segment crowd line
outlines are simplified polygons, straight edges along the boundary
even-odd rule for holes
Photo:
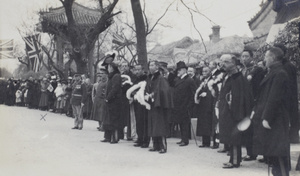
[[[104,138],[100,141],[104,143],[116,144],[122,139],[130,140],[137,139],[134,143],[134,147],[148,148],[152,140],[152,146],[149,151],[163,154],[167,152],[167,137],[177,137],[181,139],[177,143],[180,148],[188,145],[192,135],[200,136],[202,142],[199,148],[207,148],[218,149],[221,142],[225,146],[217,152],[229,154],[229,161],[223,164],[223,169],[238,168],[241,162],[256,160],[258,155],[264,156],[258,161],[272,166],[272,175],[287,176],[291,168],[290,159],[290,142],[299,142],[299,126],[296,67],[285,58],[285,48],[281,46],[273,46],[268,49],[263,60],[255,62],[252,50],[245,50],[238,56],[231,54],[224,54],[219,58],[207,62],[202,60],[197,66],[188,66],[182,61],[177,62],[175,69],[170,68],[166,62],[149,61],[147,69],[140,65],[129,66],[128,62],[116,63],[114,54],[107,56],[97,74],[97,81],[93,85],[86,74],[76,74],[65,80],[54,73],[48,74],[39,79],[16,80],[8,79],[6,84],[1,88],[5,96],[1,101],[5,104],[10,106],[14,105],[58,113],[62,113],[74,118],[74,130],[82,130],[84,118],[99,122],[98,131],[104,131]],[[197,119],[197,129],[191,128],[191,119]],[[242,158],[242,146],[246,147],[247,154]],[[300,169],[299,161],[296,169]]]

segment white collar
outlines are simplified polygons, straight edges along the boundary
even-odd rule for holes
[[[182,79],[188,74],[186,73],[182,75],[181,78]]]

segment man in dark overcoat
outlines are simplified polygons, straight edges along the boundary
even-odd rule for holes
[[[194,104],[194,96],[196,89],[196,84],[193,79],[188,76],[187,72],[187,68],[186,64],[182,61],[177,62],[177,78],[175,79],[174,92],[174,108],[172,111],[172,119],[175,124],[179,124],[180,128],[181,137],[181,141],[177,143],[180,146],[185,146],[189,144],[189,138],[190,128],[189,128],[191,121],[190,117]]]
[[[131,85],[124,82],[129,80],[122,79],[122,91],[121,100],[122,104],[121,111],[122,116],[121,117],[121,124],[119,124],[123,126],[121,129],[120,127],[119,135],[120,139],[124,139],[124,128],[126,125],[127,127],[127,131],[126,136],[127,140],[131,141],[132,140],[131,131],[131,122],[130,109],[130,105],[128,99],[126,98],[126,94],[127,90],[131,87]],[[124,75],[129,76],[131,80],[130,81],[132,81],[134,76],[132,72],[130,71],[128,62],[122,62],[119,67],[120,72],[122,76]]]
[[[252,104],[251,92],[250,92],[247,80],[237,68],[237,58],[234,56],[229,54],[225,54],[221,56],[221,61],[222,67],[226,73],[220,92],[218,106],[219,110],[220,140],[221,143],[228,144],[230,147],[230,158],[229,163],[224,163],[223,168],[234,168],[240,166],[241,159],[241,155],[242,135],[237,129],[238,123],[248,116],[250,116]]]
[[[219,148],[219,129],[218,131],[219,122],[218,118],[216,114],[216,103],[218,100],[220,89],[221,89],[222,81],[224,75],[224,71],[219,68],[218,69],[218,64],[215,59],[214,61],[210,61],[208,67],[210,68],[211,72],[210,76],[208,81],[211,87],[211,94],[213,97],[213,114],[212,129],[213,127],[212,136],[213,146],[210,148],[215,149]],[[227,152],[229,150],[229,146],[227,145],[225,145],[223,149],[222,149],[217,152],[223,153]]]
[[[173,108],[173,100],[168,81],[160,74],[159,69],[159,65],[158,61],[149,61],[149,68],[150,74],[147,80],[146,91],[146,99],[150,104],[150,109],[148,112],[148,134],[152,139],[153,143],[153,147],[148,151],[158,151],[162,154],[167,152],[167,144],[166,137],[168,134],[168,113],[170,113],[170,109]]]
[[[148,135],[148,118],[147,120],[148,111],[145,106],[142,105],[136,101],[133,101],[134,110],[135,114],[136,122],[136,130],[138,137],[135,145],[133,146],[138,147],[147,148],[149,145],[150,139]],[[147,79],[147,75],[144,73],[144,69],[142,65],[139,64],[134,66],[136,78],[134,82],[136,84]]]
[[[274,47],[279,47],[284,53],[283,66],[288,75],[289,79],[288,83],[289,85],[288,98],[289,96],[289,103],[290,123],[290,133],[289,131],[290,139],[290,143],[299,143],[299,136],[300,122],[300,118],[298,114],[298,93],[297,74],[297,67],[289,61],[287,54],[287,49],[284,45],[280,44],[275,44]]]
[[[283,53],[281,49],[276,47],[272,47],[266,52],[264,60],[269,71],[260,84],[260,91],[256,106],[254,108],[254,113],[253,122],[254,128],[253,147],[253,151],[255,154],[267,156],[272,167],[272,174],[276,176],[289,175],[289,158],[290,154],[289,133],[289,125],[288,98],[287,93],[289,88],[288,79],[288,75],[282,66]]]
[[[213,120],[214,104],[214,99],[212,95],[212,90],[208,83],[210,80],[211,72],[209,68],[210,67],[204,66],[202,70],[203,80],[199,87],[198,88],[195,95],[195,100],[197,104],[197,108],[199,109],[197,116],[197,126],[196,135],[202,137],[202,145],[198,146],[200,147],[210,147],[210,139],[212,134],[213,124],[212,125]]]
[[[248,81],[251,88],[250,89],[252,92],[254,101],[256,100],[259,89],[259,85],[265,75],[265,71],[260,67],[255,66],[253,63],[253,52],[250,50],[244,50],[242,53],[241,58],[241,62],[243,65],[243,69],[242,67],[241,71],[243,75]],[[245,131],[243,135],[244,135],[243,139],[244,139],[247,152],[247,156],[243,157],[243,160],[246,161],[256,160],[257,156],[253,154],[253,148],[252,150],[253,142],[253,125],[249,125],[251,126]]]

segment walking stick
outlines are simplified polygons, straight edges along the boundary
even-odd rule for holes
[[[199,147],[197,143],[197,141],[194,129],[192,123],[191,123],[191,127],[194,139],[197,147]],[[188,109],[188,113],[190,121],[191,122],[191,118],[189,110]]]

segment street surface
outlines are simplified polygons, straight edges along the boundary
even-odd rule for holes
[[[0,104],[0,176],[120,176],[213,176],[268,176],[268,168],[266,164],[262,164],[257,161],[243,162],[241,167],[236,169],[222,169],[223,162],[228,162],[229,158],[226,154],[217,153],[217,151],[209,148],[198,148],[195,144],[195,140],[190,140],[190,145],[184,147],[180,147],[175,143],[180,140],[176,138],[168,138],[168,150],[166,154],[161,154],[150,152],[146,149],[133,147],[133,141],[122,140],[117,144],[102,143],[99,141],[103,139],[103,132],[99,132],[96,128],[99,123],[89,120],[85,120],[83,130],[70,130],[73,126],[73,119],[67,116],[39,110],[31,110],[24,107],[11,107]],[[300,144],[291,146],[292,156],[292,167],[291,176],[300,176],[300,172],[295,170],[296,160],[299,154],[300,148]],[[243,149],[243,157],[245,154],[245,149]],[[46,115],[43,120],[41,115]]]

